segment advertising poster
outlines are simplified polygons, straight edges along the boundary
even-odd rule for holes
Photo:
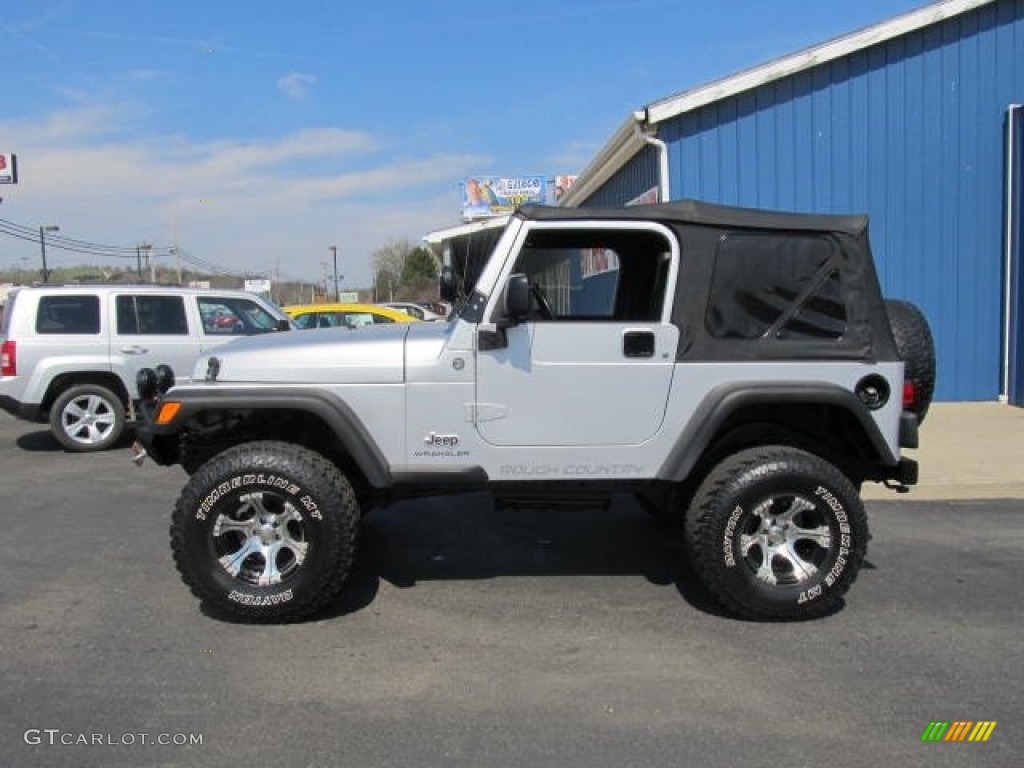
[[[510,214],[520,205],[527,203],[544,203],[548,179],[542,176],[514,178],[496,177],[472,177],[465,180],[463,186],[462,214],[464,219],[469,220]]]
[[[16,155],[12,154],[0,154],[0,184],[17,184],[17,179]]]
[[[570,189],[577,179],[577,175],[555,175],[555,186],[554,190],[555,202],[557,203],[566,192]]]

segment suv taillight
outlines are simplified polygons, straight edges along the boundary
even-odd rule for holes
[[[902,405],[904,410],[912,410],[916,404],[917,398],[916,385],[911,381],[905,381],[903,385]]]
[[[14,340],[4,340],[0,346],[0,375],[5,376],[16,376],[16,345]]]

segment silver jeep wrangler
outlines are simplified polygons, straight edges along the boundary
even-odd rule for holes
[[[161,464],[181,464],[191,475],[172,513],[171,544],[178,570],[195,595],[215,612],[256,621],[290,620],[312,614],[335,598],[354,563],[360,514],[395,499],[485,489],[504,505],[585,504],[627,490],[661,520],[682,526],[692,568],[717,600],[740,617],[769,620],[819,616],[838,609],[863,560],[870,537],[858,488],[868,480],[903,489],[916,482],[917,465],[899,454],[901,447],[915,447],[934,381],[934,355],[927,324],[912,304],[883,301],[870,252],[865,217],[801,215],[721,207],[689,201],[614,209],[523,207],[511,218],[487,263],[449,322],[383,326],[353,334],[331,329],[242,340],[200,361],[188,384],[175,386],[168,370],[139,375],[148,415],[139,447]],[[451,300],[467,279],[450,271],[442,276],[442,295]]]

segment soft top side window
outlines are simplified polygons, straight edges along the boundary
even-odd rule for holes
[[[705,324],[710,334],[719,339],[837,340],[845,336],[847,325],[846,297],[841,276],[842,255],[839,244],[830,236],[816,233],[784,232],[758,232],[754,233],[730,233],[723,236],[718,245]]]
[[[535,308],[530,320],[652,322],[661,320],[672,249],[662,234],[648,230],[628,229],[536,229],[531,231],[511,271],[527,275]]]

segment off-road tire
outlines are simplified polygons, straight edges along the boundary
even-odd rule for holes
[[[93,384],[81,384],[70,387],[59,395],[50,408],[49,419],[51,431],[56,440],[68,451],[81,453],[107,450],[119,440],[126,426],[125,407],[120,397],[104,386]]]
[[[905,365],[905,379],[914,383],[916,391],[916,401],[912,411],[916,413],[920,424],[923,420],[932,401],[936,377],[936,355],[933,339],[927,319],[916,305],[907,301],[887,299],[885,303],[886,308],[898,352]]]
[[[789,447],[775,446],[745,450],[728,457],[715,467],[701,485],[686,516],[683,539],[694,570],[716,600],[739,617],[756,620],[795,620],[828,615],[842,606],[842,597],[855,579],[866,553],[868,537],[867,517],[855,487],[837,468],[817,456]]]
[[[261,441],[238,445],[217,455],[191,475],[176,504],[170,529],[172,554],[183,581],[211,612],[225,617],[255,622],[286,622],[305,618],[324,607],[338,594],[353,564],[357,541],[359,510],[352,485],[336,466],[311,450],[285,442]]]

